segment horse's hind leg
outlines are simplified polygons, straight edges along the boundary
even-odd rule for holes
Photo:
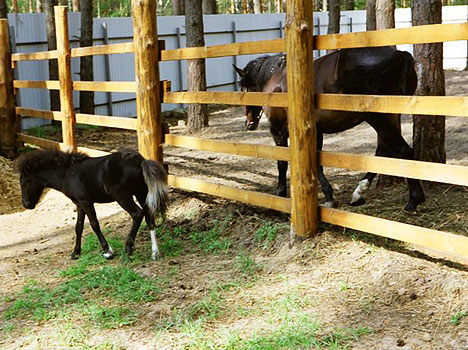
[[[152,260],[156,260],[159,255],[159,251],[155,233],[155,218],[153,218],[149,209],[146,204],[146,194],[142,196],[138,194],[137,199],[144,212],[146,222],[150,231],[150,234],[152,246],[152,257],[151,255]]]
[[[336,203],[333,197],[333,189],[324,174],[322,165],[318,164],[318,179],[320,183],[322,191],[325,197],[325,202],[324,206],[330,208],[336,207]],[[317,151],[321,151],[323,147],[323,133],[317,130]]]
[[[127,237],[126,244],[126,253],[129,257],[133,253],[134,247],[134,242],[144,214],[142,209],[140,209],[131,196],[128,197],[117,199],[117,201],[122,208],[129,213],[132,219],[132,226],[130,231]]]
[[[85,214],[84,210],[79,206],[77,204],[77,219],[75,227],[76,238],[75,241],[75,246],[71,256],[72,259],[77,259],[81,253],[81,242],[82,234],[84,226]]]
[[[385,118],[385,116],[378,116],[373,118],[368,118],[367,122],[375,129],[388,149],[394,157],[411,160],[415,159],[413,150],[406,142],[395,124],[389,118]],[[418,205],[425,201],[425,195],[419,180],[406,178],[407,180],[409,191],[409,200],[404,209],[410,212],[416,211]]]
[[[112,249],[106,240],[100,228],[100,227],[95,210],[94,205],[89,203],[81,204],[80,202],[80,206],[81,206],[88,217],[91,226],[93,230],[97,236],[103,250],[104,254],[103,254],[106,259],[109,259],[113,257],[113,251]]]
[[[373,181],[377,174],[368,172],[360,181],[358,185],[352,194],[352,198],[350,204],[354,206],[358,206],[363,204],[367,201],[365,198],[370,187]],[[389,157],[393,155],[385,145],[381,137],[378,137],[378,142],[375,154],[377,156],[385,156]]]

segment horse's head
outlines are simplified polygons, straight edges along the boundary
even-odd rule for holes
[[[234,68],[241,78],[240,83],[241,87],[241,91],[246,92],[258,91],[253,83],[252,79],[251,68],[252,62],[242,69],[234,65],[233,64]],[[245,122],[246,130],[252,131],[257,129],[261,116],[262,106],[250,106],[246,105],[245,108],[246,121]]]
[[[33,176],[27,176],[21,175],[20,180],[22,199],[22,205],[27,209],[34,209],[41,197],[45,187],[40,180]]]

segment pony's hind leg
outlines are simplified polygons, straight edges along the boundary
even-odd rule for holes
[[[77,204],[77,219],[75,227],[76,238],[75,241],[75,246],[71,256],[72,259],[78,259],[78,258],[81,253],[81,242],[82,234],[84,226],[85,214],[84,210],[79,206]]]
[[[152,260],[156,260],[158,258],[159,254],[158,244],[157,243],[155,231],[155,219],[151,214],[150,210],[146,204],[146,194],[143,196],[137,196],[137,198],[138,202],[143,209],[145,217],[145,220],[147,224],[150,231],[150,234],[152,246],[152,254],[151,256]]]
[[[106,240],[100,228],[100,227],[95,210],[94,205],[89,203],[81,204],[80,205],[88,217],[91,226],[93,230],[97,236],[103,250],[103,254],[106,259],[109,259],[113,257],[114,253],[112,249]]]
[[[132,219],[132,226],[130,231],[127,237],[126,244],[126,253],[128,257],[133,253],[134,247],[134,242],[143,217],[143,211],[134,201],[132,197],[127,198],[121,198],[117,200],[117,201],[122,208],[129,213]]]

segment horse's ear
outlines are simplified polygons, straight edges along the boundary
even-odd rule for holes
[[[239,75],[241,77],[243,77],[245,74],[244,70],[238,67],[233,64],[233,66],[236,71]]]

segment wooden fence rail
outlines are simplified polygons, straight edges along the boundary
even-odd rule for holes
[[[61,90],[62,94],[62,111],[56,112],[16,107],[16,114],[62,121],[64,128],[64,143],[42,139],[19,133],[19,140],[43,147],[65,149],[74,145],[74,126],[76,122],[88,124],[108,126],[139,131],[142,136],[148,131],[141,128],[150,127],[153,140],[145,146],[146,151],[150,146],[158,148],[161,142],[152,125],[142,126],[139,120],[124,118],[74,113],[71,97],[71,90],[84,91],[131,92],[140,94],[140,101],[147,100],[142,94],[147,90],[138,87],[137,82],[72,82],[69,67],[69,58],[93,55],[131,53],[137,50],[142,64],[155,58],[148,52],[153,50],[159,61],[182,60],[200,58],[211,58],[238,55],[284,52],[295,48],[287,46],[287,40],[280,39],[171,50],[164,50],[154,41],[149,51],[143,51],[143,46],[133,42],[72,49],[67,46],[66,31],[66,10],[57,8],[57,24],[59,40],[59,49],[51,51],[10,55],[13,63],[31,60],[58,59],[61,73],[60,81],[13,81],[14,88],[40,88]],[[468,238],[451,234],[359,214],[320,207],[319,212],[322,221],[407,242],[430,249],[441,251],[453,260],[468,262]],[[414,96],[388,96],[321,94],[315,96],[315,108],[332,110],[434,115],[468,116],[468,97]],[[381,31],[312,36],[304,44],[311,44],[317,50],[404,44],[416,44],[464,40],[468,40],[468,23],[458,23],[385,30]],[[370,156],[324,152],[318,152],[320,165],[401,176],[468,186],[468,167],[419,162]],[[165,89],[161,101],[155,100],[150,103],[221,103],[226,104],[289,107],[288,94],[243,93],[239,92],[171,92]],[[252,157],[292,161],[292,150],[288,148],[202,139],[176,135],[166,135],[165,144],[174,146]],[[183,177],[170,175],[169,183],[175,187],[223,197],[290,213],[293,206],[292,200]],[[108,153],[78,146],[78,149],[94,155],[102,155]],[[144,26],[147,30],[156,26],[146,26],[153,19],[148,17]],[[148,31],[149,38],[157,40],[157,34]],[[298,6],[297,2],[289,0],[289,8]],[[160,96],[157,87],[150,95]],[[149,0],[142,0],[145,7]],[[151,157],[159,157],[154,151]],[[152,80],[159,80],[156,75]]]

